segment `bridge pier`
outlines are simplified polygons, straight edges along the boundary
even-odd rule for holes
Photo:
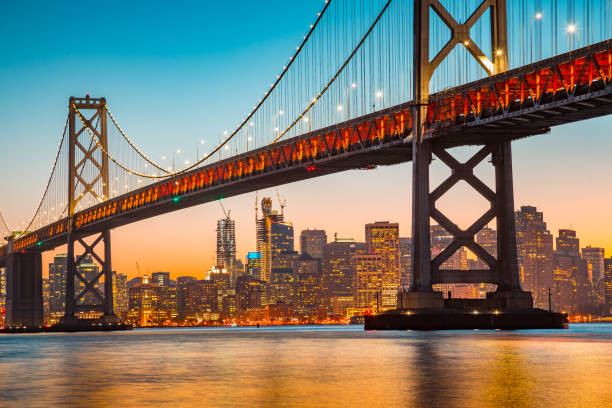
[[[110,235],[110,229],[98,235],[90,245],[81,238],[70,238],[68,244],[66,292],[65,314],[61,321],[61,325],[73,326],[79,323],[77,316],[78,312],[102,312],[101,321],[105,323],[117,323],[118,319],[114,312],[114,307],[112,287],[112,273]],[[78,268],[89,255],[101,265],[100,271],[94,276],[89,276]],[[75,258],[75,246],[77,242],[85,249],[82,254]],[[98,255],[95,248],[100,244],[104,245],[103,256]],[[98,283],[104,277],[104,287],[102,294],[98,288]],[[76,291],[75,283],[81,283],[82,289]]]
[[[43,312],[42,289],[42,258],[41,253],[34,252],[30,253],[10,253],[6,258],[6,306],[5,325],[8,327],[15,326],[38,327],[43,325],[44,321]]]

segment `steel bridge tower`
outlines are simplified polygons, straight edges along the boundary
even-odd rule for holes
[[[88,197],[100,203],[110,198],[109,168],[108,157],[104,152],[108,152],[108,140],[106,106],[105,98],[90,98],[88,95],[84,98],[71,97],[69,101],[69,142],[68,146],[69,156],[68,187],[68,235],[66,293],[65,314],[61,323],[72,324],[76,322],[76,313],[96,311],[103,313],[102,320],[109,323],[117,322],[114,311],[112,279],[110,228],[97,235],[91,244],[87,243],[82,235],[75,232],[73,218],[79,202]],[[88,255],[100,264],[101,270],[93,277],[87,276],[78,269]],[[75,243],[82,245],[83,253],[75,258]],[[103,277],[104,289],[102,294],[97,286]],[[87,180],[83,170],[88,166],[91,170],[86,172],[92,178]],[[85,112],[92,112],[91,117],[85,117]],[[75,283],[79,284],[80,290],[76,292]],[[95,251],[99,246],[103,247],[101,251]]]
[[[487,144],[465,163],[460,163],[439,143],[427,133],[426,120],[430,81],[435,70],[456,46],[464,46],[489,76],[508,70],[508,52],[506,0],[484,0],[463,25],[457,22],[439,0],[414,0],[414,98],[417,103],[413,111],[413,207],[412,218],[413,238],[411,291],[402,297],[401,308],[440,308],[444,306],[442,293],[433,291],[432,285],[440,283],[492,283],[497,285],[497,291],[486,296],[489,304],[505,308],[532,308],[533,303],[531,293],[522,291],[518,269],[515,228],[511,145],[510,138],[491,137],[491,142]],[[436,201],[462,179],[490,202],[490,209],[468,228],[464,231],[436,208]],[[462,247],[467,247],[488,265],[490,269],[469,271],[441,270],[440,266]],[[451,37],[445,46],[433,57],[430,52],[429,31],[430,17],[433,10],[450,29]],[[470,37],[470,29],[488,10],[490,14],[491,61]],[[432,260],[430,249],[430,216],[453,236],[453,242]],[[475,242],[475,234],[495,218],[497,225],[497,260]],[[429,173],[433,154],[453,170],[451,174],[438,188],[430,192]],[[474,175],[473,168],[491,154],[495,173],[495,192]]]

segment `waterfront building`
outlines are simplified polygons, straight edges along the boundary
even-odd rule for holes
[[[323,282],[319,259],[315,259],[307,254],[303,254],[292,260],[292,268],[295,274],[296,286],[295,294],[296,298],[295,306],[298,313],[306,314],[322,305],[324,292]]]
[[[605,275],[605,299],[606,303],[605,310],[605,314],[612,317],[612,257],[605,259],[604,263]]]
[[[353,298],[353,308],[355,300],[353,297],[355,292],[356,278],[353,261],[353,255],[366,254],[367,246],[365,243],[358,243],[350,238],[339,238],[335,236],[334,241],[327,244],[324,248],[323,260],[322,264],[324,285],[327,289],[326,300],[326,304],[331,304],[333,298],[341,298],[345,299],[349,297]]]
[[[399,289],[400,281],[400,259],[399,236],[399,224],[386,221],[366,224],[365,229],[365,235],[368,254],[381,255],[381,268],[382,272],[381,281],[381,300],[380,305],[382,310],[395,309],[397,304],[397,293]]]
[[[383,260],[382,255],[378,254],[353,255],[353,262],[356,278],[355,293],[354,295],[356,307],[360,313],[377,313],[382,310],[381,303],[381,293],[383,278]]]
[[[522,206],[519,211],[515,212],[517,251],[520,278],[524,290],[532,292],[534,307],[548,309],[548,292],[553,286],[553,238],[546,225],[542,212],[538,212],[535,206]]]
[[[50,314],[50,302],[49,293],[50,293],[49,289],[50,283],[49,279],[42,278],[42,297],[43,311],[43,315],[46,321],[46,319]]]
[[[129,288],[129,308],[127,320],[132,323],[141,326],[149,326],[158,324],[163,320],[162,311],[160,300],[161,294],[161,288],[156,284],[148,282],[148,279],[143,279],[143,282],[136,284]]]
[[[256,309],[258,310],[264,308],[268,304],[266,283],[250,276],[246,275],[238,278],[236,286],[236,312],[244,312],[250,309]]]
[[[295,305],[295,295],[296,279],[293,267],[294,260],[298,258],[298,254],[294,252],[290,253],[283,253],[273,258],[272,263],[271,280],[268,286],[269,290],[269,303],[274,304],[280,302],[290,305]]]
[[[588,286],[589,282],[586,262],[580,255],[580,250],[579,241],[574,230],[561,229],[556,240],[556,249],[553,255],[553,270],[554,288],[550,306],[557,311],[562,311],[570,313],[578,313],[587,301],[588,297]]]
[[[122,273],[118,273],[115,271],[113,271],[113,283],[114,307],[114,313],[119,317],[123,319],[125,318],[125,316],[129,309],[129,302],[127,282],[127,275]]]
[[[280,301],[273,304],[270,304],[266,307],[267,311],[267,318],[269,321],[290,322],[296,317],[293,306]]]
[[[220,316],[219,291],[214,281],[210,280],[199,280],[187,283],[182,287],[184,310],[181,311],[180,318],[199,321],[204,320],[217,320]]]
[[[63,313],[65,308],[66,290],[67,262],[67,254],[59,254],[54,257],[53,263],[49,263],[49,307],[50,313]]]
[[[6,306],[6,268],[0,268],[0,327],[4,327],[4,322]]]
[[[322,259],[323,257],[324,248],[327,243],[327,236],[325,230],[320,230],[314,229],[312,230],[308,229],[302,231],[300,235],[300,254],[307,254],[313,258],[318,259]]]

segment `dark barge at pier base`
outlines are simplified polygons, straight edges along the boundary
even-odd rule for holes
[[[467,310],[444,308],[442,309],[434,309],[392,310],[376,315],[365,316],[364,326],[366,330],[456,330],[489,329],[516,330],[521,329],[568,329],[567,315],[539,309],[491,310]]]
[[[530,329],[567,329],[569,324],[567,315],[537,308],[533,308],[530,294],[523,292],[501,297],[494,293],[487,294],[487,299],[442,299],[441,293],[433,292],[427,296],[430,304],[437,304],[433,307],[408,307],[406,300],[411,294],[404,292],[399,294],[401,298],[397,305],[402,307],[375,315],[364,315],[364,329],[369,330],[451,330],[496,329],[507,330]]]

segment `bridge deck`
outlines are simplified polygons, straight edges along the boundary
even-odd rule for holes
[[[411,160],[412,101],[236,156],[142,188],[112,199],[76,214],[73,219],[73,234],[84,236],[169,212],[215,200],[269,187],[352,169],[395,164]],[[515,139],[548,132],[552,126],[583,120],[612,113],[612,39],[588,47],[432,95],[428,104],[426,136],[447,147],[475,144],[484,144],[502,139]],[[66,218],[15,240],[13,251],[45,251],[66,243],[69,220]],[[8,250],[7,245],[0,248],[0,266]]]

